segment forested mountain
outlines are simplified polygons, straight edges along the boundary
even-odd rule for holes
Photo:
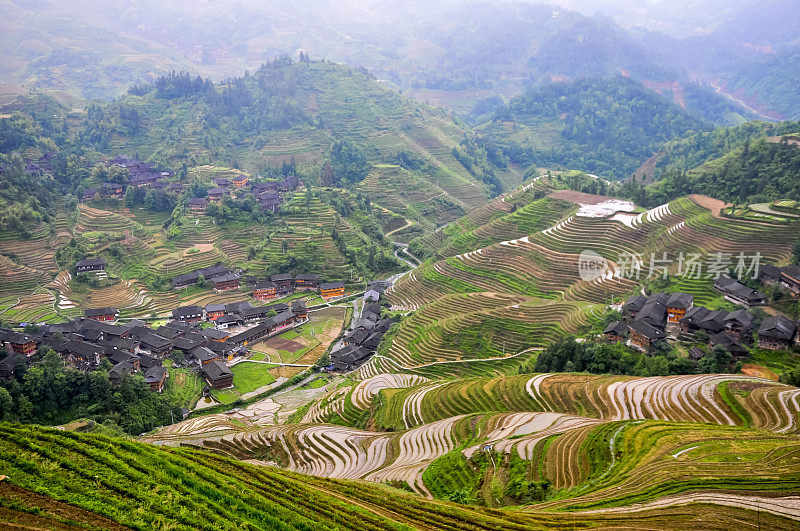
[[[664,200],[690,193],[699,193],[732,202],[742,203],[749,202],[772,202],[778,200],[800,200],[800,149],[797,144],[791,141],[772,141],[763,138],[753,141],[745,140],[742,146],[728,154],[687,172],[682,172],[675,169],[666,171],[663,178],[650,192],[655,195],[662,195]]]
[[[715,106],[725,101],[703,85],[692,85],[687,67],[673,38],[662,40],[657,34],[626,30],[607,16],[586,15],[545,4],[435,0],[422,5],[394,0],[376,0],[365,2],[296,2],[288,6],[279,2],[243,2],[231,5],[208,2],[195,3],[189,11],[183,5],[144,0],[107,2],[99,12],[92,3],[79,0],[27,3],[0,0],[6,39],[0,39],[0,81],[18,91],[30,88],[57,92],[61,98],[109,98],[124,91],[130,83],[152,80],[170,70],[183,70],[220,80],[288,52],[296,57],[302,49],[311,56],[368,68],[375,76],[423,101],[434,102],[459,111],[467,111],[481,98],[493,95],[513,96],[535,84],[557,79],[576,79],[584,75],[615,75],[623,72],[649,84],[709,119],[705,105]],[[683,91],[704,91],[704,98],[682,98]],[[732,115],[717,115],[711,119],[732,123]]]
[[[556,166],[577,169],[610,177],[626,178],[670,140],[691,131],[710,130],[710,125],[626,77],[583,79],[572,83],[554,83],[528,91],[497,111],[493,121],[480,128],[484,133],[494,136],[512,161],[525,165]]]

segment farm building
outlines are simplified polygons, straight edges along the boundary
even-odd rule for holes
[[[793,321],[782,315],[767,317],[762,323],[758,330],[758,347],[771,350],[784,350],[789,348],[796,330],[797,324]]]
[[[202,371],[209,385],[216,389],[221,389],[228,388],[233,386],[233,374],[229,368],[224,364],[216,360],[213,360],[203,366]]]
[[[87,309],[84,313],[85,317],[98,321],[115,321],[119,315],[116,308],[108,307],[103,308]]]
[[[105,271],[106,265],[106,260],[102,258],[88,258],[80,261],[76,263],[75,270],[76,274],[79,274],[91,272]]]

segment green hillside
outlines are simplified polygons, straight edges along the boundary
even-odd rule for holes
[[[644,88],[641,84],[623,77],[609,78],[588,78],[569,83],[554,83],[533,89],[512,99],[507,106],[499,109],[493,121],[480,127],[481,133],[494,137],[512,161],[525,166],[532,164],[542,167],[560,167],[594,173],[610,178],[625,179],[654,154],[668,141],[692,131],[708,130],[710,126],[664,98]]]
[[[444,192],[444,198],[458,205],[478,206],[486,201],[488,190],[451,154],[466,132],[445,113],[413,102],[379,84],[367,73],[326,62],[294,63],[288,59],[279,59],[263,66],[255,73],[218,84],[181,75],[163,78],[155,85],[133,87],[132,93],[109,105],[92,106],[78,133],[78,142],[93,145],[98,151],[136,153],[144,159],[156,160],[173,167],[185,163],[190,166],[210,162],[220,162],[254,172],[293,161],[302,166],[321,169],[334,140],[357,145],[369,163],[392,162],[400,151],[409,152],[419,163],[416,173]]]

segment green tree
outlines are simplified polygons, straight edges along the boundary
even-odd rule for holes
[[[331,146],[330,153],[331,167],[335,184],[341,185],[359,182],[365,178],[369,170],[365,152],[360,146],[348,140],[336,140]]]

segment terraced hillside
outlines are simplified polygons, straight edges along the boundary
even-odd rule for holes
[[[592,514],[629,514],[643,507],[664,508],[698,502],[753,509],[800,519],[797,496],[800,492],[799,389],[762,379],[733,375],[717,375],[640,378],[548,374],[449,381],[431,380],[410,374],[381,374],[347,387],[332,390],[310,406],[300,423],[263,428],[214,418],[193,419],[158,432],[147,440],[168,444],[194,444],[251,463],[278,466],[314,476],[406,485],[422,496],[447,499],[460,492],[459,498],[491,506],[528,504],[524,512],[588,511]],[[545,489],[538,498],[518,486],[531,484]]]
[[[749,258],[760,252],[762,262],[786,262],[798,231],[798,224],[778,225],[722,218],[712,199],[692,195],[641,213],[619,213],[598,218],[559,206],[563,201],[552,197],[534,199],[512,213],[498,214],[497,202],[487,209],[488,215],[473,214],[452,225],[460,237],[448,239],[429,236],[417,242],[420,249],[437,249],[442,259],[430,259],[387,291],[394,310],[417,311],[398,326],[392,343],[384,345],[382,355],[407,368],[413,359],[418,363],[455,359],[447,350],[459,351],[461,359],[493,357],[505,341],[505,353],[517,353],[524,347],[539,346],[559,334],[575,333],[601,316],[605,305],[639,289],[638,284],[648,279],[651,253],[660,259],[667,252],[669,273],[677,273],[681,252],[685,258],[695,253],[706,266],[719,253],[729,256],[733,268],[742,252]],[[712,272],[703,268],[701,278],[676,277],[675,291],[681,289],[697,295],[697,303],[712,303],[720,297],[712,291]],[[603,275],[589,281],[581,279],[578,266],[581,252],[592,251],[606,259],[609,267]],[[641,256],[643,264],[638,272],[625,263],[626,256]],[[448,257],[452,251],[499,240],[505,235],[505,240]],[[481,216],[489,221],[464,233]],[[523,192],[521,201],[532,191]]]
[[[474,177],[453,155],[452,151],[468,131],[443,111],[408,99],[371,78],[368,74],[328,62],[293,63],[288,59],[281,59],[264,66],[252,75],[230,80],[213,88],[216,92],[235,91],[245,97],[229,102],[222,109],[215,98],[190,94],[166,97],[153,89],[140,96],[129,95],[110,105],[105,116],[99,122],[90,117],[84,125],[86,129],[128,131],[115,117],[120,107],[134,108],[140,117],[139,127],[128,134],[115,134],[111,147],[120,152],[134,152],[175,165],[194,159],[227,161],[254,173],[269,165],[276,166],[293,161],[306,167],[321,167],[334,140],[354,142],[364,149],[370,163],[390,162],[402,150],[420,162],[414,176],[443,193],[442,198],[452,205],[475,207],[486,203],[488,186]],[[515,171],[498,169],[503,177]],[[213,114],[214,120],[203,120]]]
[[[699,519],[722,526],[759,520],[775,529],[788,529],[795,523],[796,511],[776,484],[770,498],[763,492],[752,492],[743,500],[731,495],[707,496],[688,506],[671,508],[688,501],[665,502],[666,508],[628,508],[622,515],[602,512],[602,503],[595,503],[598,513],[563,512],[551,507],[546,511],[530,507],[516,510],[495,510],[422,499],[386,486],[354,481],[322,479],[271,468],[257,467],[206,452],[180,448],[159,448],[102,436],[71,433],[14,425],[1,425],[0,430],[0,449],[9,479],[0,484],[0,509],[4,522],[40,528],[64,528],[70,525],[93,529],[114,529],[124,527],[167,529],[225,528],[328,529],[531,529],[558,526],[610,527],[625,523],[627,527],[638,528],[637,522],[648,522],[641,527],[681,528]],[[781,488],[791,482],[781,480]]]
[[[169,282],[174,276],[219,263],[262,277],[279,271],[314,272],[327,279],[357,278],[361,274],[370,276],[389,274],[400,267],[392,258],[392,249],[381,235],[377,217],[355,195],[340,189],[312,189],[287,194],[283,213],[269,222],[231,221],[221,224],[207,215],[186,215],[165,229],[166,215],[113,204],[80,204],[72,232],[47,236],[46,226],[33,240],[20,240],[9,236],[0,238],[0,260],[4,261],[0,278],[0,309],[11,323],[27,319],[35,322],[61,320],[80,314],[82,308],[110,306],[120,309],[122,317],[162,315],[181,304],[224,302],[247,299],[250,292],[245,288],[224,293],[196,288],[176,292],[169,289]],[[69,237],[86,256],[101,256],[107,260],[109,277],[99,287],[77,282],[67,270],[61,271],[55,260],[57,251],[72,249]],[[195,178],[230,175],[234,170],[207,166],[196,172]],[[27,297],[44,292],[50,290],[51,296],[37,309],[34,300],[19,300],[20,296]],[[71,263],[67,257],[61,265]]]

